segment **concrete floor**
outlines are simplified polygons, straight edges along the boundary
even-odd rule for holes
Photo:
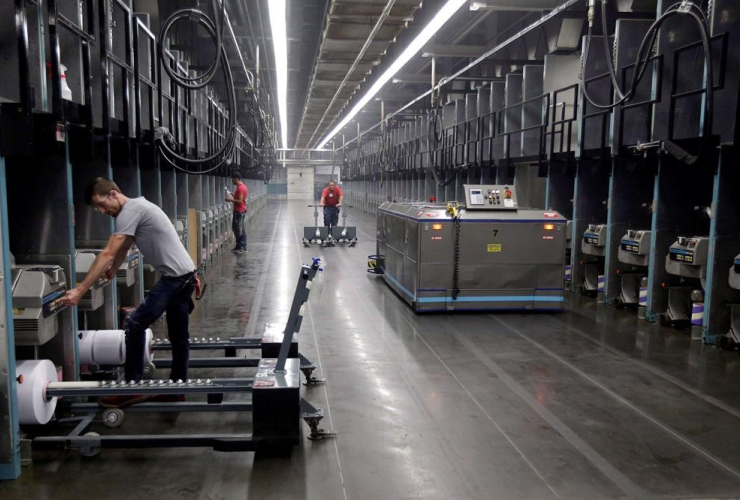
[[[322,253],[328,263],[322,300],[310,304],[300,335],[301,351],[320,367],[318,375],[328,378],[328,385],[306,388],[306,397],[325,411],[324,427],[339,433],[335,440],[305,442],[288,458],[258,458],[249,453],[226,454],[202,449],[152,450],[104,450],[98,458],[84,460],[75,451],[38,455],[19,480],[0,484],[1,498],[128,498],[134,495],[156,498],[353,499],[676,498],[740,498],[740,356],[690,341],[688,334],[636,321],[636,314],[597,306],[594,300],[569,294],[564,314],[470,314],[417,316],[377,277],[366,274],[366,256],[374,252],[374,221],[364,215],[347,219],[358,226],[360,242],[356,248],[304,248],[300,243],[303,224],[312,224],[311,212],[302,202],[270,203],[250,227],[248,256],[228,255],[210,270],[208,294],[192,315],[191,334],[223,337],[261,333],[266,322],[285,322],[300,262]],[[249,432],[250,416],[229,414],[183,414],[178,416],[130,415],[116,432],[98,426],[101,433]],[[221,370],[217,376],[246,376],[246,370]],[[195,376],[212,376],[217,372],[201,370]]]

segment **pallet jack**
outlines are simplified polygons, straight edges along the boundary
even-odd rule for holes
[[[319,244],[324,247],[331,246],[336,246],[337,243],[347,243],[349,247],[353,247],[358,243],[356,227],[346,225],[347,210],[348,206],[343,206],[344,210],[341,211],[342,215],[342,226],[335,226],[327,227],[318,225],[318,220],[319,214],[318,209],[322,205],[315,204],[307,206],[314,208],[314,226],[310,226],[304,227],[303,245],[308,248],[311,244]]]

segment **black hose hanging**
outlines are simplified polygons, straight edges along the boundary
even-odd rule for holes
[[[229,104],[228,113],[229,119],[226,133],[222,146],[214,153],[204,158],[188,158],[179,154],[173,149],[175,142],[169,130],[161,126],[155,132],[155,144],[162,157],[175,168],[188,174],[203,175],[216,170],[233,158],[237,126],[236,99],[233,82],[233,76],[222,40],[222,30],[227,11],[223,0],[219,9],[219,0],[212,0],[213,9],[217,16],[220,10],[220,18],[216,24],[203,11],[193,8],[187,8],[176,11],[165,20],[160,31],[158,46],[161,66],[176,85],[187,90],[200,90],[211,82],[220,64],[223,72]],[[191,77],[180,75],[169,66],[165,45],[174,24],[185,19],[194,20],[205,29],[216,43],[217,57],[205,73],[199,76]]]
[[[440,107],[434,107],[429,114],[428,127],[428,140],[427,171],[431,171],[434,179],[439,187],[444,187],[450,184],[456,177],[455,173],[449,178],[443,181],[440,180],[440,175],[437,171],[436,162],[438,149],[438,145],[444,140],[444,126],[443,119],[439,111]]]
[[[605,110],[614,108],[630,101],[633,97],[649,63],[649,55],[661,26],[666,20],[674,15],[683,14],[688,15],[697,22],[701,34],[706,70],[706,84],[705,117],[703,125],[703,137],[705,141],[711,136],[713,117],[713,92],[714,88],[713,77],[713,65],[708,24],[704,13],[699,6],[691,2],[680,2],[672,5],[651,25],[642,41],[635,60],[635,67],[630,84],[625,92],[621,89],[617,79],[612,55],[608,41],[608,32],[606,12],[606,1],[602,0],[601,9],[602,34],[606,59],[612,84],[618,97],[614,103],[606,104],[597,103],[589,96],[585,83],[585,72],[587,64],[592,33],[592,23],[589,23],[588,32],[585,43],[583,63],[581,79],[584,97],[594,107]]]

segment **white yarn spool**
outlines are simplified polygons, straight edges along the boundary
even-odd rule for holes
[[[42,425],[47,423],[52,419],[57,402],[57,398],[47,399],[45,394],[48,383],[57,381],[57,372],[53,363],[48,360],[26,360],[17,362],[16,373],[21,382],[17,382],[18,408],[18,414],[20,425]]]
[[[153,333],[151,329],[146,330],[145,338],[144,361],[144,363],[152,363],[154,355],[152,348],[153,342]]]
[[[79,341],[80,363],[84,364],[110,366],[119,366],[125,363],[126,348],[125,345],[125,331],[121,330],[97,330],[93,331],[79,331]]]
[[[92,330],[84,330],[78,332],[78,349],[80,360],[80,364],[85,365],[94,364],[94,359],[93,348],[96,331]]]
[[[106,365],[119,366],[124,364],[126,357],[125,334],[124,330],[97,330],[93,346],[93,354],[94,364],[99,365]]]
[[[79,343],[80,363],[84,364],[114,366],[120,366],[124,364],[126,359],[125,330],[88,330],[79,332]],[[152,363],[154,355],[152,348],[153,342],[153,333],[151,329],[146,329],[145,334],[144,357],[144,363]]]

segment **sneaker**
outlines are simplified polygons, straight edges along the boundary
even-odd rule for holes
[[[144,395],[122,395],[118,396],[110,396],[99,399],[98,404],[104,408],[125,408],[135,404],[147,401],[149,397]]]
[[[230,250],[233,252],[237,252],[241,249],[238,247],[234,247],[234,248]]]
[[[146,401],[150,402],[167,403],[186,402],[186,398],[185,395],[180,395],[162,394],[149,397]]]
[[[245,248],[241,248],[237,250],[236,253],[241,254],[245,254],[247,253],[247,249]]]

